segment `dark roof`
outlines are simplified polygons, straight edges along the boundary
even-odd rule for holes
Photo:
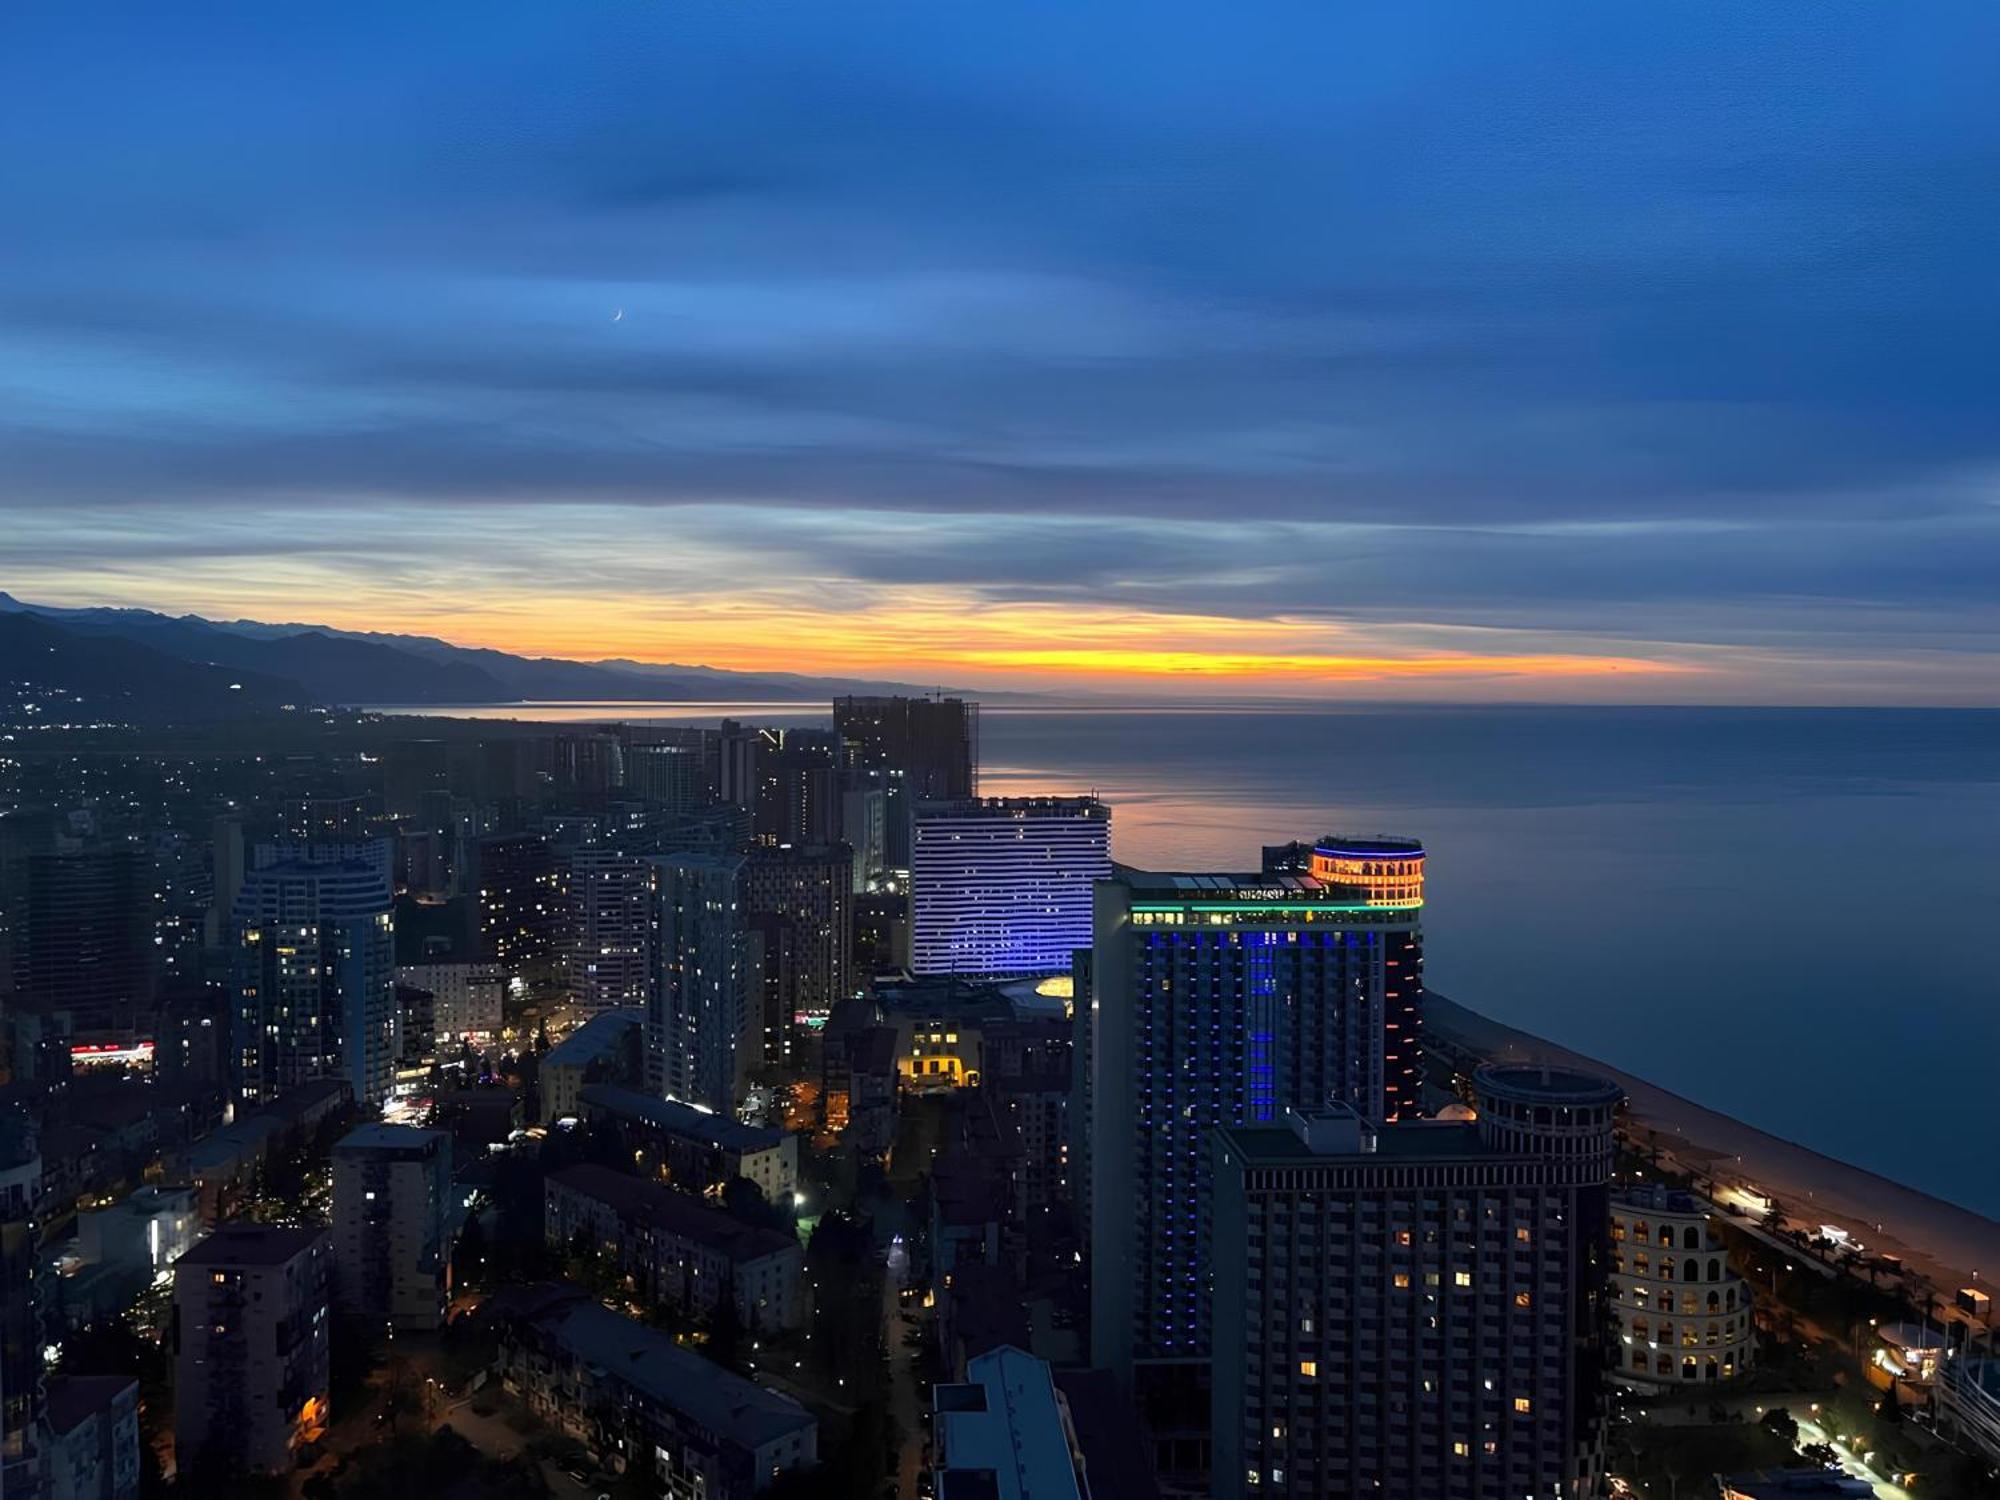
[[[746,1222],[725,1211],[711,1208],[689,1195],[667,1186],[635,1177],[601,1165],[585,1163],[551,1173],[547,1181],[610,1205],[623,1217],[703,1245],[739,1263],[798,1248],[797,1237]]]
[[[219,1226],[216,1231],[189,1249],[175,1264],[182,1266],[270,1266],[281,1265],[325,1238],[327,1231],[317,1228],[296,1228],[231,1222]]]
[[[392,1152],[414,1156],[430,1155],[449,1139],[449,1132],[381,1122],[369,1122],[355,1128],[335,1143],[332,1149],[334,1154],[353,1152]]]
[[[1291,1129],[1283,1125],[1230,1127],[1216,1133],[1227,1138],[1246,1162],[1257,1165],[1290,1163],[1349,1164],[1367,1165],[1386,1160],[1427,1160],[1490,1157],[1499,1154],[1482,1142],[1478,1126],[1470,1122],[1410,1121],[1383,1127],[1375,1136],[1375,1151],[1357,1154],[1315,1152]]]
[[[620,1118],[642,1121],[672,1134],[721,1148],[745,1152],[766,1151],[782,1144],[788,1132],[744,1124],[726,1115],[708,1112],[679,1101],[655,1097],[615,1085],[592,1082],[581,1090],[581,1101]]]
[[[572,1354],[663,1405],[690,1416],[701,1425],[752,1449],[816,1425],[813,1415],[796,1401],[742,1378],[699,1355],[677,1346],[671,1337],[614,1312],[593,1301],[581,1300],[548,1311],[534,1322]]]
[[[102,1375],[59,1378],[48,1381],[46,1388],[46,1412],[50,1428],[58,1434],[67,1434],[93,1416],[106,1410],[126,1391],[133,1391],[136,1402],[136,1378],[122,1375]]]

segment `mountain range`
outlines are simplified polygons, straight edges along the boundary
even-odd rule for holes
[[[360,706],[439,706],[540,701],[629,702],[830,698],[845,693],[915,693],[933,691],[895,682],[745,672],[618,659],[585,661],[523,656],[408,634],[345,631],[314,624],[223,621],[130,608],[67,608],[26,603],[0,591],[0,662],[27,666],[21,681],[36,682],[59,661],[64,679],[46,686],[88,685],[90,692],[167,708],[184,695],[186,710],[281,702]]]

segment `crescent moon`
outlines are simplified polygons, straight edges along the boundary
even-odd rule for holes
[[[612,321],[616,322],[622,320],[624,314],[622,308],[615,311]]]

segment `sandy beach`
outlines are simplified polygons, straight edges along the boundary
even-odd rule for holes
[[[1458,1050],[1495,1059],[1541,1061],[1579,1066],[1615,1079],[1627,1090],[1633,1123],[1659,1132],[1662,1148],[1682,1166],[1707,1170],[1720,1185],[1747,1186],[1778,1199],[1789,1223],[1811,1228],[1825,1223],[1846,1229],[1872,1253],[1897,1255],[1913,1273],[1931,1282],[1947,1303],[1959,1287],[1974,1286],[2000,1296],[2000,1222],[1772,1135],[1686,1099],[1621,1070],[1487,1018],[1432,991],[1426,997],[1425,1028],[1442,1054]]]

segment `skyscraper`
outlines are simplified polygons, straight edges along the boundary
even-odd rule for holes
[[[806,847],[761,847],[752,851],[745,866],[745,902],[751,928],[762,941],[761,1062],[776,1067],[792,1062],[795,1025],[825,1020],[836,1003],[852,995],[851,956],[852,851],[845,843]]]
[[[910,869],[912,971],[916,973],[998,976],[1068,972],[1073,952],[1092,941],[1092,884],[1110,874],[1108,809],[1094,797],[1012,797],[921,803],[916,810]]]
[[[234,909],[237,928],[232,1008],[234,1074],[244,1098],[267,1102],[286,1088],[321,1077],[346,1077],[357,1101],[376,1106],[389,1094],[400,1052],[399,1015],[395,993],[392,846],[388,840],[326,844],[287,842],[259,845]]]
[[[903,786],[912,801],[964,799],[976,794],[978,705],[959,698],[862,697],[852,696],[834,699],[834,723],[852,764],[864,769],[892,769],[902,773]]]
[[[701,1104],[725,1114],[733,1110],[750,1064],[761,1057],[760,1039],[752,1033],[750,1000],[754,983],[761,996],[761,977],[748,973],[749,945],[744,885],[745,858],[736,855],[670,854],[652,860],[652,905],[654,929],[654,969],[647,1006],[646,1035],[647,1085],[653,1094]]]
[[[539,832],[491,836],[477,842],[474,852],[481,956],[501,965],[509,980],[540,992],[554,987],[561,964],[561,882],[557,854],[549,839]]]
[[[652,939],[652,868],[648,856],[618,844],[599,843],[580,846],[569,857],[568,901],[571,992],[578,1007],[590,1011],[646,1004],[653,966]]]
[[[630,745],[625,750],[626,789],[642,799],[676,816],[691,812],[701,804],[704,775],[702,756],[697,749],[679,745],[647,743]]]
[[[40,852],[28,858],[20,992],[29,1002],[67,1014],[75,1033],[130,1033],[152,1000],[155,981],[152,879],[147,854],[136,845],[112,844],[79,850]]]
[[[1503,1065],[1478,1072],[1478,1121],[1409,1121],[1379,1129],[1350,1108],[1289,1111],[1283,1121],[1230,1127],[1214,1133],[1213,1493],[1218,1499],[1266,1493],[1345,1500],[1389,1494],[1479,1500],[1598,1494],[1609,1334],[1604,1296],[1617,1085],[1583,1073]]]
[[[911,856],[912,821],[916,803],[928,800],[957,800],[976,796],[978,761],[978,704],[957,698],[914,698],[899,696],[854,696],[833,700],[835,728],[843,745],[852,785],[877,788],[885,792],[887,817],[887,862],[891,868],[907,869]]]
[[[1357,841],[1321,840],[1327,874],[1164,874],[1122,869],[1097,886],[1090,981],[1089,1096],[1094,1360],[1181,1413],[1167,1424],[1206,1429],[1203,1364],[1209,1352],[1209,1133],[1219,1127],[1281,1121],[1285,1109],[1347,1102],[1372,1119],[1390,1114],[1390,960],[1417,931],[1422,901],[1422,850],[1413,843],[1377,840],[1396,872],[1336,881]]]

